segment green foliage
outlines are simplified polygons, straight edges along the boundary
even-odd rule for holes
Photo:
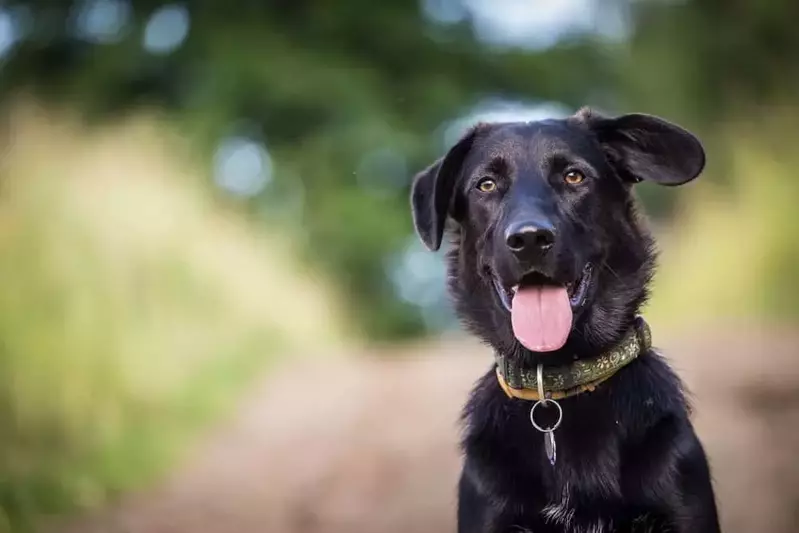
[[[541,53],[489,49],[476,40],[466,22],[445,29],[425,20],[415,2],[388,0],[377,5],[363,0],[348,1],[334,6],[309,0],[236,3],[236,8],[220,9],[218,2],[190,2],[191,28],[186,42],[171,55],[154,56],[141,47],[141,31],[149,15],[164,2],[132,2],[133,20],[118,43],[95,45],[68,36],[67,15],[79,2],[44,2],[9,2],[11,7],[24,4],[34,12],[32,33],[41,38],[25,40],[15,49],[4,67],[0,89],[35,88],[39,94],[80,104],[90,117],[108,117],[136,105],[155,105],[171,110],[198,143],[198,152],[207,161],[221,135],[235,132],[236,122],[244,118],[266,144],[275,162],[275,186],[251,201],[252,209],[272,213],[280,202],[280,191],[292,189],[292,181],[300,181],[305,192],[301,219],[282,220],[285,232],[306,245],[303,254],[311,264],[322,265],[347,292],[352,314],[372,337],[397,337],[420,333],[423,325],[417,309],[398,301],[383,270],[387,255],[397,252],[411,234],[407,197],[410,175],[441,155],[440,125],[458,116],[485,96],[493,95],[557,101],[576,107],[610,87],[614,72],[600,45],[588,39],[566,43]],[[373,150],[391,149],[406,161],[404,181],[378,198],[361,188],[357,174],[361,159]],[[44,5],[57,24],[46,25]],[[281,223],[280,214],[269,219]]]
[[[628,61],[624,77],[626,89],[625,98],[634,105],[642,105],[690,123],[694,127],[709,127],[716,120],[729,116],[731,109],[737,112],[748,110],[751,103],[767,101],[776,95],[783,95],[788,87],[797,85],[799,71],[796,61],[799,39],[793,23],[799,16],[799,4],[791,0],[726,2],[717,0],[692,0],[688,2],[635,2],[632,9],[636,30],[630,41]]]
[[[347,291],[350,311],[369,336],[400,337],[422,332],[419,310],[398,301],[384,271],[385,259],[399,251],[411,233],[406,201],[410,176],[443,152],[438,128],[486,96],[555,101],[574,107],[593,103],[613,111],[640,110],[666,115],[700,132],[718,165],[715,122],[749,102],[760,102],[796,86],[797,4],[788,0],[729,3],[707,0],[680,2],[645,1],[627,4],[632,32],[628,44],[612,45],[589,36],[577,36],[543,51],[489,47],[477,40],[468,19],[445,27],[425,19],[416,2],[351,0],[334,6],[312,0],[241,2],[225,7],[209,0],[187,3],[191,26],[185,43],[169,54],[152,54],[142,47],[142,31],[150,15],[169,1],[130,1],[131,17],[116,41],[98,44],[76,38],[69,25],[84,2],[7,1],[7,9],[27,9],[30,30],[4,62],[0,90],[7,95],[24,86],[59,102],[75,102],[90,118],[105,119],[134,107],[155,106],[172,111],[197,144],[198,159],[207,163],[220,137],[237,131],[239,120],[246,119],[249,134],[265,142],[275,162],[275,184],[247,204],[304,246],[302,253],[310,264],[323,266],[333,281]],[[387,148],[405,160],[404,181],[378,195],[364,189],[357,178],[363,156]],[[671,215],[677,195],[654,187],[642,187],[641,196],[654,216]],[[304,190],[300,218],[279,209],[289,191]],[[728,172],[712,172],[713,179],[724,181]]]

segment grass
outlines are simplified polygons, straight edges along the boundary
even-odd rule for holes
[[[340,340],[341,326],[333,299],[312,274],[293,262],[288,245],[261,233],[234,212],[215,204],[183,155],[181,142],[166,135],[170,127],[155,119],[139,117],[89,133],[69,118],[22,104],[12,114],[11,135],[0,165],[0,279],[5,280],[0,295],[0,486],[0,531],[33,529],[41,517],[100,505],[119,493],[159,476],[197,432],[226,410],[249,380],[281,354],[307,352]]]

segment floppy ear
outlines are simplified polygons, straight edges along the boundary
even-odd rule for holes
[[[479,126],[475,126],[450,149],[446,155],[419,173],[414,178],[411,193],[411,204],[415,228],[419,236],[428,249],[435,251],[439,249],[443,237],[444,227],[449,210],[456,183],[459,176],[462,164],[472,145]]]
[[[579,113],[597,137],[612,162],[620,173],[622,178],[634,182],[639,182],[645,180],[664,185],[675,186],[684,184],[696,178],[705,167],[705,153],[701,142],[690,132],[676,125],[658,117],[642,114],[628,114],[613,118],[607,118],[594,115],[588,110],[584,110]]]

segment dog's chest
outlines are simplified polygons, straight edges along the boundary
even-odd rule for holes
[[[658,533],[667,531],[655,516],[644,513],[629,514],[622,513],[618,516],[605,516],[592,512],[586,513],[581,511],[567,498],[558,502],[554,502],[547,505],[541,510],[538,517],[546,527],[546,531],[569,533]],[[522,531],[538,531],[536,528]]]

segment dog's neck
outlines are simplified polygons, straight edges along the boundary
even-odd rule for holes
[[[605,352],[595,357],[576,360],[566,365],[554,366],[538,365],[530,367],[518,358],[507,357],[495,351],[497,377],[500,385],[508,396],[529,400],[541,400],[539,390],[543,390],[547,399],[561,399],[592,390],[651,347],[651,334],[648,324],[639,316],[634,324],[620,342]],[[538,376],[540,366],[543,386],[539,389]]]

